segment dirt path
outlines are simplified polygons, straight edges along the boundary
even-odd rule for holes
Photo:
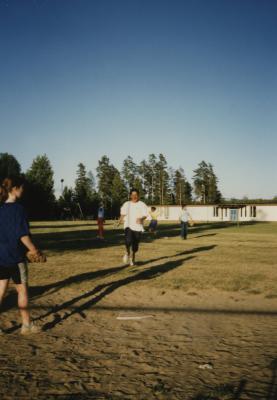
[[[23,338],[18,335],[16,309],[9,310],[10,319],[5,326],[10,333],[1,337],[1,371],[0,380],[2,399],[152,399],[250,399],[275,400],[277,395],[277,319],[274,315],[242,313],[238,311],[233,313],[215,312],[211,310],[192,312],[184,309],[165,311],[154,306],[144,310],[140,306],[135,310],[135,291],[125,288],[120,292],[102,300],[90,308],[83,308],[84,298],[72,305],[68,299],[77,298],[77,292],[73,290],[61,291],[51,295],[51,300],[46,296],[35,301],[33,314],[38,317],[44,316],[40,321],[45,330],[42,334],[29,338]],[[117,317],[144,317],[149,317],[141,320],[118,320]],[[52,307],[55,303],[60,304],[61,300],[67,300],[67,308]],[[133,306],[128,310],[128,297]],[[153,298],[153,292],[148,295]],[[122,298],[127,301],[124,305]]]

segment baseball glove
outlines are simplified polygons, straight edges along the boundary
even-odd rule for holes
[[[47,259],[45,255],[40,251],[34,252],[28,251],[26,254],[26,255],[28,262],[33,263],[43,263],[47,261]]]

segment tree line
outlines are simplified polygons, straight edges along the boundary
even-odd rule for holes
[[[28,211],[30,218],[37,219],[92,217],[96,216],[99,205],[103,204],[106,210],[107,216],[112,217],[118,216],[121,204],[127,199],[129,190],[134,187],[140,191],[141,199],[148,204],[165,205],[176,205],[196,203],[215,204],[224,201],[218,187],[218,179],[211,163],[201,161],[193,172],[192,184],[189,182],[183,168],[174,169],[168,165],[166,158],[163,154],[151,154],[137,165],[130,155],[124,161],[120,170],[114,166],[105,154],[99,161],[95,173],[87,170],[85,165],[80,162],[77,168],[74,188],[66,185],[62,188],[62,193],[57,199],[54,188],[54,172],[48,157],[44,154],[36,157],[28,170],[24,172],[27,189],[24,196],[23,201]],[[0,153],[0,177],[1,181],[7,176],[21,174],[22,170],[19,162],[13,155],[6,153]],[[60,183],[63,187],[63,178]]]

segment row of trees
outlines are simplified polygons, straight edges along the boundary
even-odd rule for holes
[[[24,201],[32,218],[49,218],[62,216],[96,215],[98,205],[102,202],[110,216],[118,215],[120,206],[128,197],[128,192],[133,186],[140,190],[142,200],[149,204],[171,205],[196,202],[207,203],[217,203],[223,200],[218,187],[218,179],[211,164],[204,161],[200,162],[194,172],[192,185],[188,180],[183,168],[174,169],[168,165],[166,158],[163,154],[150,154],[147,159],[138,164],[129,156],[124,160],[121,170],[117,169],[110,161],[108,157],[104,156],[99,160],[95,176],[91,171],[87,171],[83,162],[78,165],[74,188],[65,186],[60,197],[56,199],[54,191],[54,172],[50,162],[46,155],[39,156],[34,159],[31,166],[25,173],[27,184]],[[0,180],[6,176],[20,174],[21,166],[14,156],[3,152],[0,156]]]

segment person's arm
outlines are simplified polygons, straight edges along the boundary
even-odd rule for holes
[[[118,225],[122,224],[124,221],[124,219],[126,215],[121,214],[118,221]]]
[[[26,214],[25,210],[21,206],[18,210],[17,219],[17,232],[18,240],[20,240],[28,250],[29,251],[33,253],[38,253],[39,251],[32,241],[30,234],[29,223]]]
[[[39,251],[34,244],[31,239],[29,235],[24,235],[26,236],[22,236],[20,240],[21,240],[21,241],[28,250],[33,253],[38,253]]]
[[[149,212],[148,213],[148,209],[146,205],[143,208],[143,213],[144,215],[136,220],[137,224],[143,225],[143,224],[145,220],[148,216]]]
[[[122,224],[124,222],[124,218],[125,218],[127,214],[126,210],[127,212],[126,207],[127,207],[125,202],[122,207],[121,207],[119,220],[118,221],[118,225]]]
[[[144,222],[147,217],[148,216],[144,216],[140,218],[137,218],[136,223],[137,221],[137,224],[143,225]]]

